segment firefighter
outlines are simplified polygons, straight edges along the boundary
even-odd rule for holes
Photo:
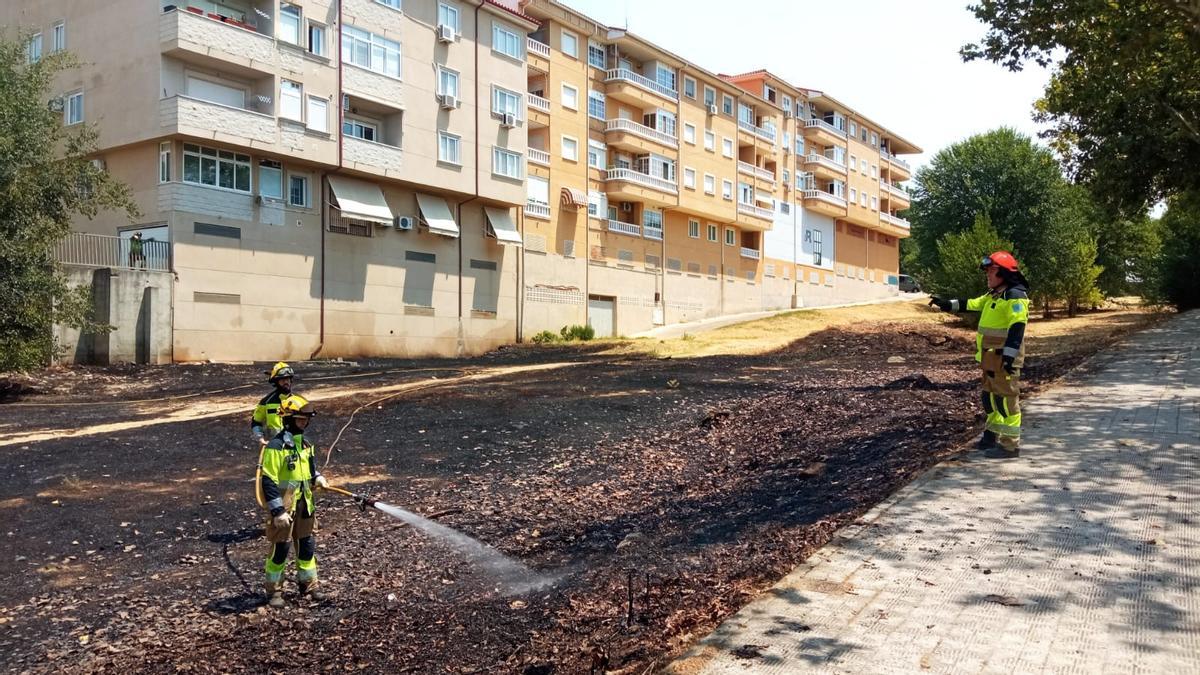
[[[264,445],[280,431],[283,427],[278,411],[283,400],[290,394],[294,376],[294,370],[285,362],[277,362],[270,371],[264,371],[268,376],[268,381],[275,386],[273,391],[261,399],[252,413],[251,428],[252,435],[259,442],[260,446]]]
[[[976,359],[982,367],[982,404],[987,416],[987,426],[978,444],[988,457],[1011,458],[1019,456],[1021,417],[1019,402],[1020,373],[1024,363],[1024,337],[1028,319],[1029,285],[1012,253],[998,251],[983,258],[980,267],[987,275],[988,292],[974,299],[947,299],[935,296],[929,302],[941,310],[957,312],[976,311],[981,313],[976,338]]]
[[[316,411],[304,397],[294,394],[284,399],[279,410],[284,428],[263,448],[258,484],[266,511],[266,537],[270,546],[264,566],[266,592],[269,606],[276,609],[283,606],[283,578],[291,542],[295,543],[298,588],[300,596],[319,601],[325,597],[317,588],[315,500],[313,494],[313,486],[327,488],[328,484],[317,468],[314,445],[304,439],[304,433]]]

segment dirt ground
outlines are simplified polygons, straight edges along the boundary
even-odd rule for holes
[[[891,321],[849,310],[792,314],[675,341],[612,341],[579,346],[513,347],[477,359],[304,364],[298,390],[313,393],[322,409],[309,433],[322,449],[345,427],[325,473],[333,481],[438,519],[559,580],[547,589],[506,598],[454,551],[375,510],[362,511],[336,494],[319,497],[318,557],[327,603],[298,602],[290,593],[286,611],[267,612],[258,593],[265,547],[251,479],[258,453],[248,434],[248,409],[262,393],[262,364],[62,369],[14,379],[20,392],[0,407],[0,511],[7,522],[0,559],[0,668],[18,672],[256,672],[292,669],[427,673],[649,673],[825,543],[834,531],[937,462],[953,458],[980,428],[970,328],[915,305],[898,305]],[[1155,324],[1163,316],[1138,310],[1115,310],[1031,325],[1026,392],[1034,392],[1124,334]]]

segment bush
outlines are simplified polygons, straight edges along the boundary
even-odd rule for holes
[[[536,344],[546,344],[556,342],[559,338],[554,333],[548,330],[544,330],[531,337],[532,341]]]
[[[589,325],[574,325],[563,327],[560,332],[562,339],[566,341],[578,340],[585,341],[593,339],[595,335],[594,329]]]

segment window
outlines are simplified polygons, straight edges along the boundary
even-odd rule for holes
[[[867,193],[863,190],[860,194],[860,206],[867,207]]]
[[[738,182],[738,197],[739,203],[750,205],[754,204],[754,190],[752,185],[748,183]]]
[[[856,122],[851,121],[849,124],[849,135],[852,137],[857,136],[858,131]]]
[[[781,106],[784,110],[789,111],[793,108],[792,98],[788,95],[782,95],[782,102]]]
[[[521,178],[522,174],[521,169],[521,162],[522,158],[521,154],[500,148],[494,148],[493,155],[493,173],[502,176],[513,178]]]
[[[77,92],[68,95],[66,105],[64,109],[66,125],[71,125],[83,122],[84,116],[84,96],[83,92]]]
[[[159,168],[160,172],[159,179],[159,183],[167,183],[171,181],[171,142],[164,142],[160,144]]]
[[[703,178],[704,184],[704,192],[711,195],[715,194],[715,187],[716,179],[714,175],[706,173]]]
[[[461,28],[460,17],[458,8],[444,3],[439,3],[438,8],[438,24],[450,26],[456,35],[461,33]]]
[[[707,237],[709,242],[718,242],[718,227],[712,223],[707,226]]]
[[[59,21],[53,26],[52,33],[52,52],[60,52],[66,50],[66,34],[65,21]]]
[[[867,162],[865,159],[861,159],[863,160],[860,160],[860,169],[861,173],[866,174],[867,172]]]
[[[703,89],[704,103],[706,108],[716,106],[716,91],[711,87],[705,85]]]
[[[734,109],[734,98],[728,95],[723,95],[722,106],[723,114],[732,116]]]
[[[378,3],[397,10],[401,10],[401,0],[376,0]]]
[[[560,37],[560,48],[563,53],[573,58],[578,58],[578,37],[573,33],[563,30]]]
[[[811,230],[812,239],[813,257],[813,264],[819,266],[822,264],[823,251],[822,240],[822,231],[818,229]]]
[[[376,141],[377,135],[377,127],[373,124],[350,118],[346,118],[343,123],[343,127],[342,131],[343,135],[353,137],[372,142]]]
[[[685,167],[684,174],[684,187],[690,189],[695,189],[696,185],[696,173],[695,169],[689,167]]]
[[[849,200],[851,203],[856,202],[857,198],[857,190],[854,188],[850,188],[850,198]]]
[[[308,29],[308,51],[317,56],[324,56],[326,51],[325,44],[325,27],[311,22]]]
[[[655,74],[655,81],[659,84],[669,89],[673,92],[677,90],[676,79],[676,74],[675,70],[667,67],[660,63],[656,63]]]
[[[251,192],[251,171],[250,156],[191,144],[184,144],[184,182],[206,185],[244,192]]]
[[[562,86],[562,90],[561,103],[563,107],[572,110],[578,110],[578,89],[573,86],[564,83]]]
[[[27,62],[34,63],[38,61],[42,58],[42,47],[43,41],[41,33],[35,33],[30,39],[27,45]]]
[[[696,127],[694,124],[686,123],[684,125],[684,142],[694,145],[696,141]]]
[[[282,163],[272,160],[259,160],[259,193],[262,197],[279,200],[283,200],[283,188],[282,184],[283,176]]]
[[[588,61],[591,66],[600,69],[606,69],[607,62],[605,50],[604,46],[589,40],[588,47]]]
[[[696,80],[690,77],[686,76],[684,78],[684,95],[689,98],[696,99]]]
[[[785,185],[790,183],[790,173],[788,169],[782,169],[782,181]]]
[[[722,180],[722,198],[726,200],[733,200],[733,184],[731,180]]]
[[[278,24],[278,39],[287,42],[294,44],[300,44],[301,28],[301,9],[295,5],[285,3],[280,6],[280,10]]]
[[[715,141],[716,137],[714,133],[711,131],[706,130],[704,133],[704,140],[703,145],[705,150],[710,151],[715,151]]]
[[[289,178],[289,205],[306,208],[311,205],[309,190],[309,177],[301,175],[291,175]]]
[[[868,138],[868,132],[867,130],[864,126],[861,130],[861,141],[865,143],[867,142]]]
[[[442,95],[451,95],[457,98],[459,97],[459,73],[453,70],[438,65],[438,93]]]
[[[515,32],[497,23],[493,23],[493,50],[500,53],[518,60],[524,60],[522,38]]]
[[[593,168],[606,169],[606,146],[602,143],[589,139],[588,148],[588,165]]]
[[[790,215],[790,204],[786,202],[781,201],[778,202],[779,208],[780,213],[784,215]]]
[[[663,226],[662,217],[662,212],[648,208],[643,211],[643,226],[647,228],[661,230]]]
[[[324,133],[328,133],[328,100],[314,96],[310,96],[308,100],[307,118],[307,125],[309,129]]]
[[[803,138],[799,137],[795,141],[795,152],[798,157],[803,157],[805,153],[805,143]]]
[[[606,210],[605,205],[606,197],[604,193],[595,191],[589,191],[587,211],[590,217],[601,218],[601,214],[604,214]]]
[[[855,155],[850,155],[849,166],[850,171],[857,171],[857,161]]]
[[[281,80],[280,91],[280,101],[279,116],[298,121],[302,121],[302,85],[298,83],[288,80]]]
[[[878,135],[873,132],[870,135],[870,143],[872,147],[877,146],[878,142]]]
[[[342,29],[342,58],[345,62],[386,75],[398,78],[401,76],[400,44],[346,24]]]
[[[520,94],[498,87],[493,86],[493,103],[492,112],[498,115],[513,114],[516,119],[521,119],[522,103],[522,98]]]
[[[729,246],[734,246],[736,242],[736,234],[734,228],[725,228],[725,244]]]
[[[442,162],[457,164],[461,164],[461,150],[460,137],[446,132],[439,132],[438,137],[438,160]]]
[[[578,161],[578,140],[569,136],[563,135],[561,138],[561,153],[563,158],[570,161]]]
[[[606,101],[605,94],[597,91],[589,91],[588,100],[588,116],[598,120],[604,120],[606,116]]]
[[[731,158],[734,156],[734,147],[733,140],[729,138],[723,138],[722,143],[722,153],[724,157]]]
[[[878,210],[878,197],[872,194],[871,199],[871,210]]]
[[[688,237],[698,239],[700,236],[700,225],[699,221],[689,219],[688,224]]]
[[[878,178],[878,169],[877,165],[873,164],[870,167],[870,174],[872,178]]]

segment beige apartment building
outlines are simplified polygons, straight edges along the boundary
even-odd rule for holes
[[[820,91],[793,86],[766,72],[720,76],[625,31],[606,27],[553,0],[217,0],[79,2],[18,0],[0,7],[0,22],[34,32],[30,58],[58,48],[75,52],[84,63],[57,82],[66,124],[95,123],[101,135],[98,162],[131,186],[143,214],[136,224],[106,216],[78,223],[79,236],[144,234],[169,245],[172,358],[177,361],[476,353],[565,325],[591,323],[601,335],[631,334],[658,325],[738,312],[868,299],[893,294],[907,198],[897,183],[910,177],[898,155],[920,150]]]

